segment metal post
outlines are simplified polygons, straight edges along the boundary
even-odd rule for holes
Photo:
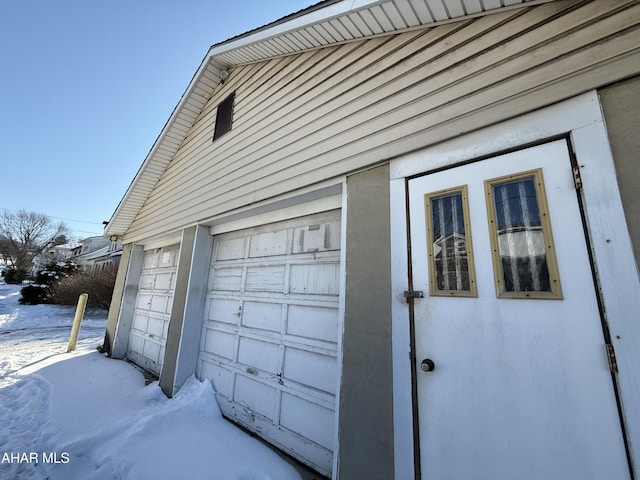
[[[88,296],[88,294],[84,293],[79,296],[79,298],[73,324],[69,341],[68,348],[67,352],[71,352],[75,350],[78,336],[86,305]]]

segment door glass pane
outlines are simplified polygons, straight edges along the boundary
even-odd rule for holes
[[[430,294],[435,295],[452,295],[475,296],[476,294],[468,217],[468,209],[466,187],[459,188],[433,194],[425,195],[425,200],[427,227],[430,286]]]
[[[534,296],[559,298],[560,288],[542,180],[542,171],[537,171],[490,181],[486,184],[492,238],[496,284],[499,296],[530,297]]]

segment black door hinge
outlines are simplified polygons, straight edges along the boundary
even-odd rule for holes
[[[574,165],[572,168],[574,183],[576,190],[580,190],[582,186],[582,182],[581,178],[580,169],[578,165]]]
[[[618,369],[616,357],[613,345],[609,343],[606,346],[607,354],[611,373],[613,374],[617,374],[618,373]]]

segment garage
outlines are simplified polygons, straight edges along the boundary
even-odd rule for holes
[[[198,366],[198,377],[212,380],[222,413],[320,472],[331,475],[335,424],[336,389],[338,380],[337,353],[339,316],[340,266],[340,209],[285,221],[217,235],[214,240]]]
[[[132,325],[129,337],[127,357],[140,366],[158,375],[160,374],[163,360],[176,277],[179,245],[173,245],[144,252],[142,269],[136,298]]]

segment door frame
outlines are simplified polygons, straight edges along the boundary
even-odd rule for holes
[[[634,477],[638,478],[638,464],[640,457],[640,412],[632,407],[640,402],[640,386],[638,371],[633,368],[640,363],[640,326],[634,323],[634,312],[640,311],[640,285],[635,260],[617,184],[615,168],[597,92],[592,91],[554,105],[395,159],[390,164],[391,225],[392,293],[394,300],[392,304],[395,478],[414,478],[420,474],[417,464],[416,421],[417,406],[413,393],[415,363],[412,359],[412,333],[413,313],[404,296],[404,291],[410,290],[410,247],[408,236],[407,182],[410,177],[490,157],[564,136],[568,138],[579,166],[582,180],[582,198],[587,239],[591,246],[595,270],[598,274],[600,297],[618,362],[617,385]]]

